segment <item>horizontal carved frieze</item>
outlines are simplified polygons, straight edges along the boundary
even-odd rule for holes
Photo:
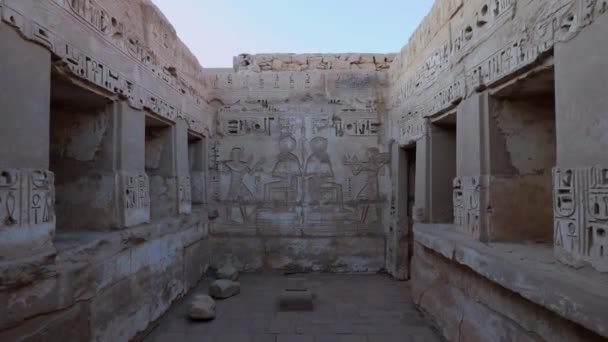
[[[179,81],[166,69],[152,62],[149,54],[142,53],[143,49],[139,47],[135,49],[139,53],[133,54],[133,48],[129,48],[129,42],[140,41],[131,39],[125,41],[117,42],[104,36],[109,35],[113,37],[120,36],[110,34],[124,25],[109,25],[113,19],[105,10],[94,1],[88,0],[56,0],[51,2],[58,5],[90,26],[96,29],[100,34],[100,38],[106,40],[136,64],[141,66],[150,73],[161,83],[167,86],[176,98],[187,96],[191,97],[198,107],[195,113],[186,113],[181,110],[181,103],[175,103],[162,97],[114,69],[111,65],[67,40],[57,33],[11,8],[5,3],[0,4],[2,21],[18,30],[24,38],[35,42],[47,48],[58,57],[61,62],[56,65],[64,67],[71,75],[87,81],[111,93],[128,100],[130,105],[137,109],[146,109],[156,114],[173,121],[178,117],[185,118],[193,131],[202,133],[205,127],[200,117],[204,111],[201,106],[204,102],[199,94],[194,93],[192,87],[178,85]]]

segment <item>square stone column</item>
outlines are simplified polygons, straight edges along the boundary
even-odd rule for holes
[[[175,132],[176,139],[175,143],[176,151],[177,188],[178,212],[180,214],[187,214],[191,213],[192,205],[192,187],[189,158],[189,148],[188,143],[189,139],[187,123],[181,119],[177,119],[175,127],[176,131]]]
[[[206,137],[198,135],[191,134],[188,147],[190,167],[190,171],[192,186],[192,204],[207,204],[207,189],[206,178],[207,172],[206,168],[207,163],[206,142]]]
[[[114,142],[114,165],[115,175],[117,179],[116,204],[120,226],[128,227],[150,222],[150,182],[145,170],[145,113],[132,108],[125,102],[115,103],[113,119],[116,124],[113,131],[115,135]]]
[[[0,22],[0,45],[2,49],[0,56],[0,103],[1,107],[0,142],[0,261],[15,259],[55,251],[52,242],[55,230],[54,197],[54,175],[49,170],[49,122],[51,59],[50,53],[42,47],[22,39],[14,29]]]
[[[456,177],[453,181],[453,213],[455,226],[461,231],[472,236],[473,238],[484,241],[488,240],[487,226],[484,222],[485,218],[485,202],[488,183],[485,177],[489,172],[489,149],[488,142],[489,138],[487,125],[488,115],[488,93],[474,94],[461,103],[457,112],[457,146]]]
[[[387,238],[386,245],[386,269],[392,276],[398,279],[407,279],[410,273],[409,266],[410,268],[409,257],[411,254],[409,242],[412,238],[413,233],[410,229],[414,223],[409,208],[412,206],[409,202],[414,189],[411,189],[410,181],[412,165],[413,161],[409,158],[413,153],[407,153],[407,150],[395,143],[391,147],[391,176],[393,192],[390,204],[390,212],[386,234]]]

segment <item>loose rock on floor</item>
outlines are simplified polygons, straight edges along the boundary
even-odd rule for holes
[[[231,264],[227,264],[217,270],[217,278],[220,279],[225,279],[234,281],[238,280],[239,274],[237,269]]]
[[[215,302],[211,297],[207,295],[200,294],[195,296],[191,304],[189,311],[189,317],[194,320],[211,320],[215,318],[216,314],[216,306]]]
[[[240,283],[229,280],[223,279],[214,281],[209,288],[209,293],[211,297],[218,299],[225,299],[236,295],[240,293]]]
[[[229,342],[233,341],[254,342],[292,342],[303,341],[308,342],[351,341],[378,342],[439,342],[439,339],[427,320],[422,317],[412,302],[409,283],[396,281],[377,275],[307,275],[306,284],[315,295],[315,309],[310,312],[281,312],[277,302],[282,290],[290,286],[287,277],[274,274],[255,275],[251,274],[242,274],[240,278],[242,286],[240,295],[225,301],[217,301],[217,315],[215,320],[208,322],[193,322],[184,318],[189,306],[187,301],[176,305],[162,318],[158,327],[143,342]],[[192,296],[205,290],[210,282],[206,281],[200,284]]]

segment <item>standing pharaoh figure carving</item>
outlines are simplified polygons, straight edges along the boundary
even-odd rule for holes
[[[238,223],[243,223],[247,221],[251,214],[248,210],[247,206],[253,203],[257,200],[255,195],[245,183],[245,177],[261,170],[260,167],[265,161],[263,158],[254,165],[252,156],[243,161],[243,148],[235,147],[231,151],[229,160],[222,161],[220,164],[221,171],[228,173],[230,176],[228,192],[225,200],[228,204],[226,215],[228,220]],[[232,209],[238,208],[236,214]]]
[[[356,177],[364,172],[367,178],[365,185],[361,188],[356,197],[357,200],[366,201],[361,212],[361,222],[366,222],[370,221],[375,222],[381,217],[381,206],[374,204],[375,212],[371,213],[368,211],[372,205],[371,202],[380,200],[379,185],[379,176],[384,174],[385,167],[389,162],[390,156],[386,153],[380,153],[379,149],[375,147],[367,148],[366,155],[367,160],[361,161],[356,157],[345,156],[344,161],[344,165],[348,166]]]

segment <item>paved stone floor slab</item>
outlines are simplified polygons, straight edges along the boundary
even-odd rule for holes
[[[315,309],[310,312],[281,312],[279,306],[280,293],[289,283],[289,277],[275,274],[245,274],[240,277],[241,295],[217,302],[217,318],[210,322],[192,322],[187,318],[188,304],[195,294],[207,293],[209,282],[205,280],[183,300],[176,304],[160,321],[158,325],[143,341],[150,342],[289,342],[408,342],[421,341],[432,342],[440,340],[428,321],[423,318],[411,301],[409,283],[396,281],[380,275],[298,275],[313,292]]]

